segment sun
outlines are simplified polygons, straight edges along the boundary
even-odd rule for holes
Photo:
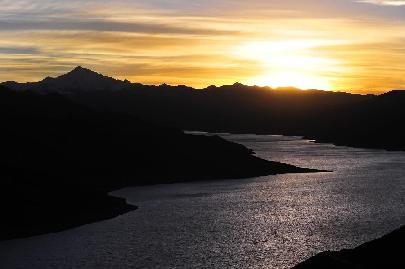
[[[333,90],[333,85],[325,75],[325,72],[335,72],[339,64],[335,59],[329,58],[324,54],[318,53],[316,48],[321,47],[334,42],[322,40],[286,40],[284,41],[272,41],[250,42],[240,45],[234,52],[234,56],[247,60],[254,60],[262,71],[259,75],[247,79],[246,83],[260,86],[281,87],[294,87],[302,89],[312,89]]]
[[[262,86],[270,86],[275,88],[280,87],[293,87],[305,90],[308,89],[315,89],[330,90],[332,87],[328,80],[318,76],[314,76],[310,74],[303,74],[291,72],[281,72],[277,73],[271,73],[269,74],[251,78],[248,83],[253,85]]]

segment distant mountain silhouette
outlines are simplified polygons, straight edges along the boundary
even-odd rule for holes
[[[108,111],[99,111],[80,105],[60,94],[40,94],[30,91],[11,91],[0,86],[0,119],[2,130],[0,134],[0,186],[4,192],[0,197],[0,209],[2,213],[2,220],[0,224],[0,240],[58,230],[124,213],[134,208],[121,199],[106,196],[107,192],[124,186],[233,178],[242,178],[290,172],[310,172],[314,170],[298,168],[290,165],[266,161],[255,157],[252,151],[241,145],[226,141],[217,136],[202,136],[188,135],[177,129],[160,127],[143,121],[129,115]],[[89,76],[97,76],[85,70],[77,70],[64,77],[59,77],[57,81],[65,81],[88,72]]]
[[[380,96],[370,95],[363,95],[315,90],[304,91],[293,88],[272,89],[268,87],[246,86],[239,83],[219,87],[213,86],[198,90],[185,86],[170,86],[165,84],[158,86],[151,86],[114,80],[82,68],[77,68],[73,71],[56,79],[52,91],[69,93],[70,98],[76,102],[88,107],[103,109],[129,114],[160,125],[176,127],[185,130],[196,130],[218,132],[297,135],[323,142],[328,142],[340,145],[398,150],[405,150],[405,128],[403,124],[405,120],[405,91],[396,90]],[[44,85],[44,81],[29,84],[32,91],[49,92],[50,87]],[[27,84],[7,84],[13,89],[23,89]],[[80,84],[77,80],[89,82]],[[96,86],[106,84],[110,87]],[[71,76],[77,72],[81,75]],[[72,79],[61,79],[66,76]]]
[[[10,89],[19,90],[37,90],[44,93],[69,93],[93,91],[115,91],[125,89],[130,86],[130,81],[125,81],[117,80],[113,78],[105,76],[85,68],[79,66],[67,73],[56,78],[48,77],[41,81],[28,83],[6,82],[2,83],[2,85]]]
[[[381,238],[362,245],[352,250],[330,251],[321,253],[294,267],[293,269],[322,269],[326,268],[331,269],[370,269],[393,268],[405,268],[405,260],[403,253],[402,245],[405,239],[405,226]]]

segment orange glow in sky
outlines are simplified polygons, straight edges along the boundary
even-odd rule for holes
[[[29,0],[0,0],[0,80],[35,81],[47,76],[56,76],[80,65],[114,77],[149,84],[185,84],[200,88],[210,85],[232,84],[237,81],[245,84],[276,87],[291,86],[307,89],[311,88],[369,93],[379,93],[393,89],[405,88],[405,1],[310,0],[306,1],[290,0],[281,1],[201,0],[192,1],[142,0],[138,1],[118,0],[112,4],[104,0],[72,1],[62,0],[45,0],[40,2]]]

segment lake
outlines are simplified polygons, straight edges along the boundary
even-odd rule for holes
[[[55,268],[289,268],[321,251],[350,248],[379,237],[405,224],[405,153],[332,146],[328,144],[319,144],[297,137],[220,134],[226,139],[241,143],[254,150],[259,157],[293,164],[298,166],[333,171],[329,173],[288,174],[247,179],[191,183],[128,188],[117,191],[113,195],[127,198],[130,203],[139,206],[137,210],[113,219],[87,225],[63,232],[23,239],[0,242],[0,268],[36,268],[40,269]]]

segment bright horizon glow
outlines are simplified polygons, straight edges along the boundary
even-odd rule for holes
[[[283,86],[363,93],[382,93],[392,89],[405,88],[405,1],[341,0],[286,0],[282,1],[270,0],[196,0],[191,2],[184,0],[169,1],[165,0],[117,0],[112,3],[104,0],[43,0],[39,1],[29,0],[0,0],[0,81],[12,80],[23,82],[40,80],[47,76],[56,76],[64,73],[79,65],[113,77],[148,84],[183,84],[198,88],[204,88],[210,85],[228,85],[238,81],[244,84],[276,87]]]
[[[313,89],[328,90],[332,90],[332,86],[327,80],[322,78],[309,75],[293,73],[276,73],[274,74],[265,75],[253,78],[249,84],[253,84],[259,86],[268,86],[273,88],[288,87],[292,87],[304,90]]]
[[[262,68],[265,74],[250,79],[248,83],[260,86],[281,87],[294,87],[302,89],[311,89],[332,90],[333,86],[322,73],[326,70],[335,71],[339,69],[339,61],[331,58],[315,56],[314,50],[318,47],[333,44],[339,44],[343,42],[339,41],[314,40],[285,40],[281,41],[275,41],[271,42],[267,41],[253,42],[242,45],[235,51],[235,55],[244,59],[254,60],[262,64]]]

